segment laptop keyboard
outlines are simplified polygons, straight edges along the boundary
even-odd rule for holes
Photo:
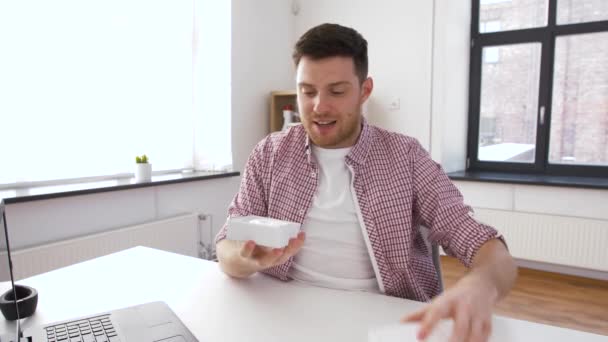
[[[120,341],[109,317],[109,314],[90,318],[46,327],[47,341],[50,342],[120,342]]]

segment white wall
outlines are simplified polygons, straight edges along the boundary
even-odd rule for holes
[[[455,182],[462,193],[467,203],[475,208],[476,218],[499,229],[509,245],[511,253],[517,258],[525,261],[524,266],[608,280],[608,250],[605,245],[608,240],[608,191],[603,190],[509,184],[486,183],[463,181]]]
[[[224,178],[177,184],[60,198],[7,205],[6,209],[11,241],[11,249],[19,249],[100,232],[177,215],[181,213],[191,212],[204,213],[212,215],[215,233],[225,220],[227,206],[238,189],[239,177]]]
[[[434,159],[440,162],[448,172],[464,169],[466,154],[466,122],[468,106],[468,84],[470,1],[437,0],[433,1],[404,1],[386,0],[373,2],[362,0],[351,1],[341,0],[324,1],[319,0],[296,1],[301,9],[295,20],[295,40],[310,27],[325,22],[332,22],[350,26],[361,32],[368,41],[369,47],[370,75],[374,78],[375,88],[367,108],[369,121],[379,126],[415,137],[431,152]],[[396,99],[400,100],[400,109],[392,110],[388,105]]]
[[[293,43],[309,28],[325,22],[330,22],[352,27],[361,33],[368,40],[369,74],[374,80],[374,89],[367,108],[367,117],[372,124],[416,137],[427,149],[430,143],[431,68],[433,1],[405,0],[379,0],[375,1],[363,0],[299,0],[300,13],[295,17],[295,33]],[[390,110],[388,104],[395,99],[400,99],[400,110]]]
[[[431,144],[430,151],[434,160],[440,162],[446,172],[465,170],[468,108],[469,55],[470,41],[470,35],[469,30],[471,18],[470,1],[435,0],[434,33],[432,77],[432,83]]]
[[[232,0],[232,120],[233,164],[236,170],[242,170],[245,162],[254,145],[269,133],[269,93],[274,90],[292,89],[294,85],[293,70],[290,57],[292,48],[294,19],[291,13],[291,0]]]
[[[324,22],[331,22],[353,27],[368,40],[369,50],[370,74],[375,80],[375,88],[367,106],[367,116],[370,122],[379,126],[415,137],[431,152],[434,159],[440,162],[448,172],[464,169],[466,154],[466,122],[468,106],[468,84],[470,1],[451,1],[447,0],[421,1],[409,0],[405,1],[387,0],[375,1],[351,0],[295,0],[301,10],[295,18],[295,32],[294,41],[309,28]],[[391,109],[389,104],[398,99],[401,107],[396,110]]]

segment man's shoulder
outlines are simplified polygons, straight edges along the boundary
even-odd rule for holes
[[[419,142],[416,138],[400,133],[388,130],[374,125],[370,125],[371,132],[376,146],[381,149],[390,151],[395,150],[402,152],[408,152],[406,153],[415,152],[421,146]]]
[[[296,152],[304,149],[304,145],[306,141],[306,134],[302,126],[303,125],[291,126],[288,130],[273,132],[269,134],[258,143],[254,149],[254,154],[262,154],[274,157]]]

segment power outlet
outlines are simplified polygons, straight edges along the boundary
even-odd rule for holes
[[[389,102],[388,109],[392,111],[399,110],[400,108],[400,98],[398,97],[393,97]]]

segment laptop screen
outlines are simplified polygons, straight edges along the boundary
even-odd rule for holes
[[[0,294],[4,293],[7,290],[12,288],[13,292],[12,298],[15,298],[14,285],[14,281],[12,275],[12,268],[10,256],[10,246],[8,238],[8,230],[6,221],[5,208],[4,203],[0,201],[0,260],[0,282],[4,283],[1,289]],[[0,333],[0,341],[4,342],[3,338],[8,338],[8,341],[15,341],[17,340],[16,336],[18,335],[19,324],[17,324],[16,330],[8,333],[8,331]],[[15,301],[15,310],[17,307]]]

